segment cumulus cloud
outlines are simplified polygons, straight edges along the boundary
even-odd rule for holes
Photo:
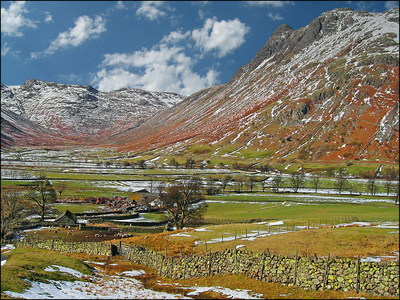
[[[283,16],[282,18],[281,15],[278,13],[273,14],[270,12],[269,14],[268,12],[268,17],[272,19],[273,20],[283,20]]]
[[[237,18],[227,21],[223,20],[219,22],[215,16],[213,19],[208,18],[205,23],[202,29],[196,29],[192,31],[192,37],[195,41],[197,47],[206,52],[216,50],[216,57],[223,57],[237,48],[245,42],[244,36],[249,32],[250,28],[243,23]]]
[[[3,56],[7,54],[10,50],[10,47],[7,46],[7,42],[3,44],[1,48],[1,56]]]
[[[278,7],[282,7],[286,5],[292,5],[295,3],[292,1],[245,1],[251,6],[261,6]]]
[[[399,2],[397,1],[386,1],[385,4],[385,8],[388,10],[390,10],[394,8],[399,7]]]
[[[85,15],[79,17],[75,23],[75,27],[71,28],[67,31],[60,33],[56,39],[52,41],[49,48],[42,52],[35,52],[31,53],[31,58],[37,58],[51,54],[55,53],[58,49],[62,48],[75,47],[80,45],[90,38],[97,38],[101,32],[106,32],[105,21],[102,17],[98,16],[94,20],[89,17]]]
[[[25,7],[25,1],[16,1],[11,3],[8,9],[1,7],[1,32],[9,36],[24,36],[20,29],[25,26],[35,28],[37,27],[35,22],[23,16],[23,14],[28,13],[27,9]]]
[[[151,20],[158,19],[158,17],[165,17],[166,13],[160,9],[163,4],[164,1],[144,1],[140,4],[142,5],[137,9],[136,14],[139,16],[144,16]]]
[[[49,12],[45,12],[46,16],[45,21],[46,23],[50,23],[53,22],[54,24],[53,18],[52,20],[52,16]]]
[[[124,1],[118,1],[115,7],[115,8],[121,10],[119,9],[124,9],[125,7],[124,3],[122,2]]]
[[[140,51],[136,51],[131,54],[118,53],[112,54],[106,54],[101,66],[101,70],[96,74],[92,82],[93,85],[97,85],[99,90],[106,91],[114,90],[125,87],[132,88],[138,88],[150,91],[174,92],[183,95],[189,95],[206,87],[217,83],[218,72],[211,68],[204,77],[192,71],[195,63],[191,58],[185,55],[183,47],[170,46],[165,43],[161,43],[150,50],[144,49]]]

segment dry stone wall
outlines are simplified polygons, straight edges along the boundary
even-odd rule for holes
[[[21,240],[23,241],[19,241],[14,245],[17,247],[28,247],[44,249],[56,251],[63,253],[86,253],[90,255],[102,255],[111,256],[117,253],[117,246],[111,244],[94,242],[66,242],[57,239],[53,240],[41,241],[31,241],[27,239]],[[114,250],[112,246],[115,246]]]
[[[91,255],[103,255],[112,256],[118,254],[123,255],[133,263],[145,265],[154,269],[163,277],[175,279],[184,279],[203,276],[233,274],[239,274],[265,282],[274,282],[289,286],[296,286],[312,290],[339,290],[347,292],[353,290],[365,292],[379,296],[399,296],[399,261],[377,262],[365,262],[358,259],[340,258],[319,258],[315,256],[300,256],[296,255],[288,256],[253,253],[249,250],[227,249],[222,252],[206,253],[189,256],[167,257],[160,253],[140,245],[129,245],[122,243],[118,246],[110,243],[84,242],[79,243],[65,242],[60,240],[36,241],[23,240],[16,243],[16,247],[32,247],[58,251],[65,253],[87,253]]]
[[[222,252],[209,253],[201,255],[187,256],[168,258],[156,251],[149,250],[142,246],[136,246],[130,247],[126,246],[125,252],[126,258],[134,263],[146,265],[157,270],[160,275],[168,278],[179,279],[214,275],[235,274],[240,274],[266,282],[273,282],[291,286],[299,286],[306,289],[315,290],[339,290],[347,292],[353,290],[365,292],[375,295],[399,297],[399,261],[381,262],[362,262],[358,259],[338,258],[298,257],[297,255],[289,256],[262,254],[254,254],[248,250],[242,250],[228,249]]]

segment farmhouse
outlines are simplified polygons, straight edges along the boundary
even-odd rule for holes
[[[72,225],[77,224],[77,219],[76,215],[72,213],[68,210],[66,210],[54,220],[54,223],[65,225]]]

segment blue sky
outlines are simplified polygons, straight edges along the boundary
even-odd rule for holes
[[[280,24],[287,24],[296,30],[307,25],[325,11],[343,7],[372,12],[382,12],[399,6],[399,1],[192,1],[144,1],[1,1],[1,81],[8,86],[20,85],[30,78],[67,84],[90,85],[102,91],[108,91],[124,88],[138,88],[150,91],[171,92],[188,95],[209,86],[228,82],[239,67],[249,62]]]

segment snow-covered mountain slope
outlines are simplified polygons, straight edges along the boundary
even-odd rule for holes
[[[188,151],[193,144],[207,145],[209,151],[212,155],[267,158],[285,160],[297,159],[306,160],[343,160],[362,159],[398,162],[399,153],[399,8],[382,13],[370,13],[348,9],[340,9],[326,12],[306,26],[295,31],[289,25],[281,25],[250,62],[235,73],[229,83],[203,90],[126,134],[121,139],[121,149],[130,150],[162,149],[166,152]]]
[[[249,63],[239,68],[228,83],[207,88],[192,95],[170,107],[157,110],[162,104],[156,93],[124,89],[107,94],[96,91],[90,87],[62,85],[29,80],[18,89],[8,92],[2,88],[2,98],[8,96],[7,108],[46,128],[62,133],[68,138],[80,141],[79,136],[87,136],[86,144],[94,143],[99,138],[104,146],[117,148],[124,151],[140,151],[151,150],[160,154],[192,153],[193,145],[201,145],[211,156],[273,159],[279,161],[301,160],[306,161],[330,161],[364,159],[371,161],[381,160],[394,163],[399,161],[399,8],[382,13],[372,13],[342,9],[327,11],[303,28],[294,31],[289,25],[281,25]],[[140,109],[135,109],[140,102]]]
[[[185,99],[185,97],[172,93],[149,92],[137,89],[129,89],[125,88],[107,93],[99,91],[89,86],[73,85],[68,85],[29,79],[20,87],[10,88],[2,84],[2,95],[1,99],[2,107],[11,111],[30,121],[55,132],[69,135],[94,136],[98,138],[134,127],[161,111]]]

